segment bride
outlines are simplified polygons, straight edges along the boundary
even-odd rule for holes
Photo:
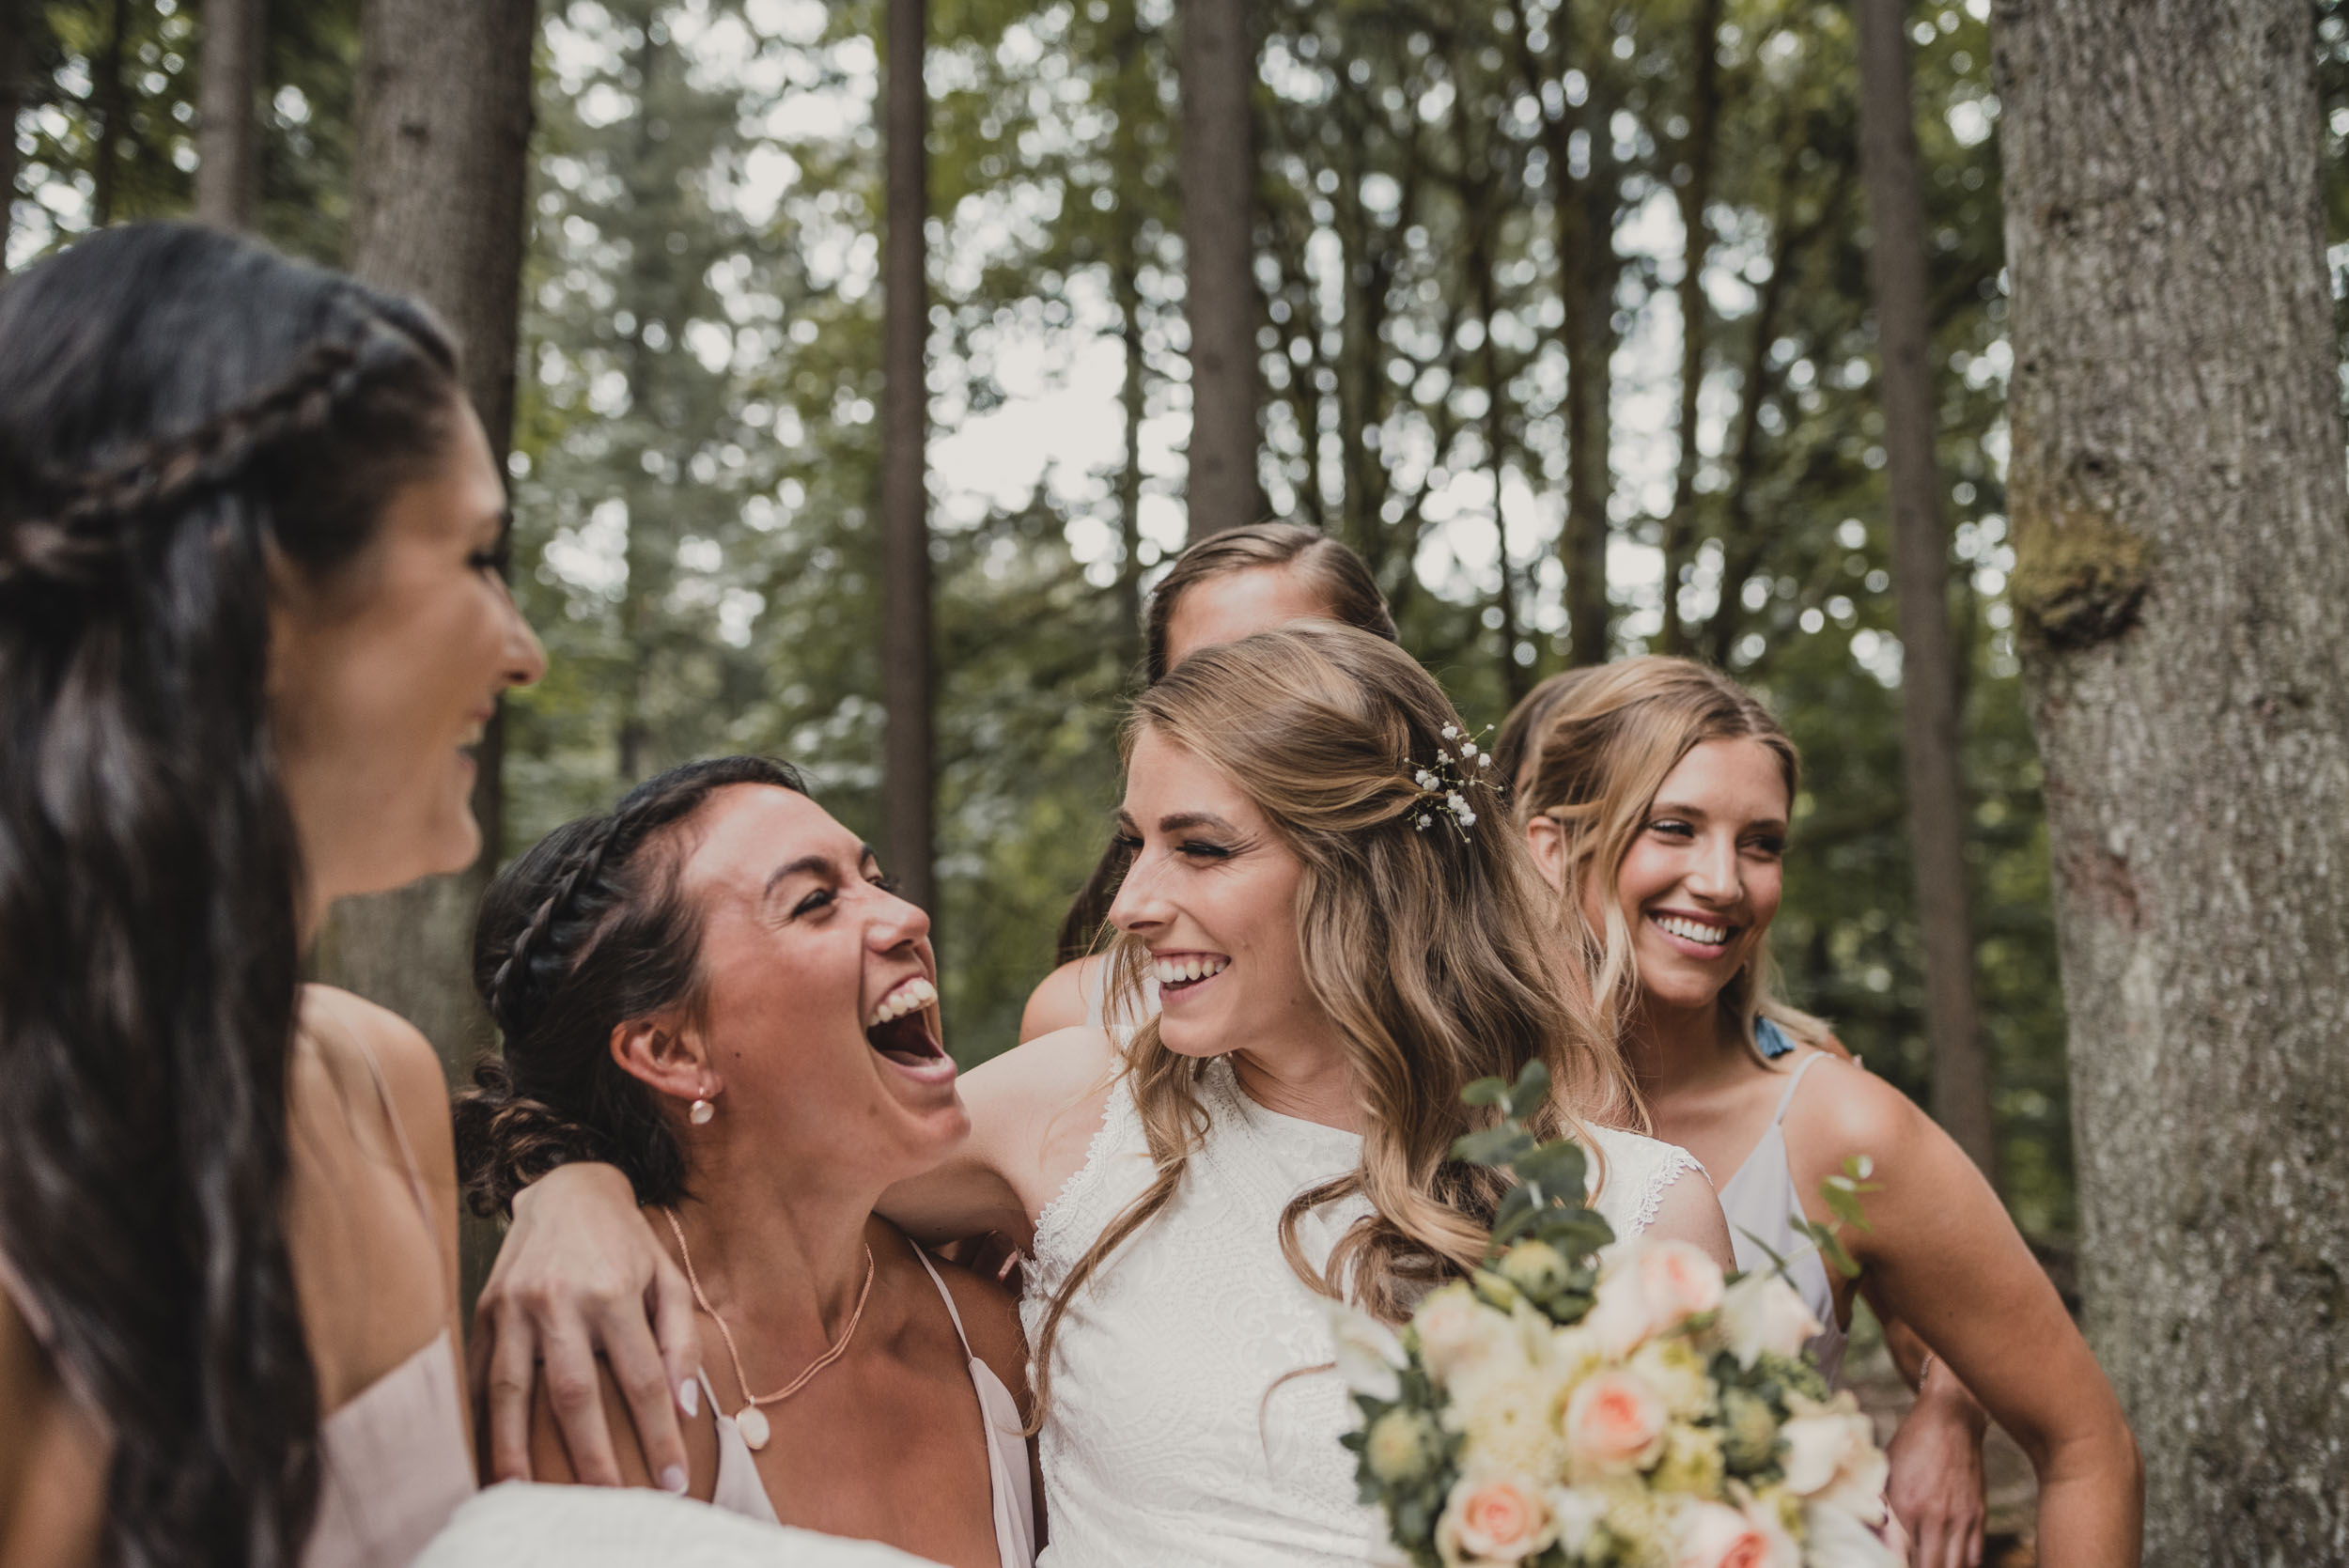
[[[1451,1141],[1484,1120],[1458,1100],[1465,1083],[1543,1059],[1561,1089],[1548,1130],[1572,1130],[1595,1153],[1596,1206],[1619,1231],[1688,1239],[1727,1265],[1727,1229],[1703,1174],[1684,1152],[1616,1128],[1637,1116],[1628,1083],[1563,967],[1538,883],[1477,756],[1433,678],[1394,647],[1350,629],[1309,622],[1196,654],[1141,699],[1128,735],[1128,783],[1119,827],[1134,862],[1112,911],[1120,985],[1159,979],[1163,1015],[1125,1038],[1082,1026],[1031,1041],[964,1079],[973,1135],[942,1167],[889,1193],[881,1210],[918,1237],[936,1240],[996,1231],[1029,1244],[1035,1262],[1023,1309],[1035,1361],[1051,1563],[1359,1564],[1375,1536],[1337,1438],[1351,1422],[1323,1312],[1335,1296],[1397,1320],[1427,1284],[1480,1259],[1498,1179],[1448,1158]],[[580,1355],[591,1335],[573,1301],[614,1297],[573,1281],[657,1281],[659,1250],[604,1170],[565,1167],[523,1207],[481,1311],[502,1362]],[[645,1339],[603,1333],[615,1365]]]

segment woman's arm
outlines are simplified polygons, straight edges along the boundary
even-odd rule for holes
[[[677,1412],[692,1415],[701,1402],[695,1374],[701,1352],[690,1285],[638,1212],[629,1180],[608,1164],[573,1164],[559,1168],[515,1197],[512,1224],[477,1303],[470,1360],[474,1397],[486,1405],[489,1480],[533,1479],[533,1424],[543,1360],[545,1390],[576,1479],[591,1484],[622,1485],[623,1475],[605,1417],[603,1379],[615,1381],[651,1474],[689,1465]]]
[[[1872,1076],[1832,1067],[1803,1085],[1785,1126],[1797,1184],[1813,1219],[1827,1219],[1817,1189],[1849,1157],[1868,1157],[1879,1189],[1864,1200],[1871,1230],[1844,1233],[1873,1298],[1911,1327],[2021,1446],[2033,1463],[2040,1483],[2039,1542],[2043,1560],[2090,1568],[2136,1568],[2141,1556],[2142,1469],[2136,1444],[2109,1383],[1987,1181],[1953,1141],[1906,1098]]]
[[[45,1351],[6,1292],[0,1290],[0,1568],[57,1568],[96,1562],[102,1527],[111,1447],[98,1421],[73,1400]]]
[[[1066,1029],[1082,1026],[1091,1021],[1084,995],[1086,986],[1101,986],[1101,960],[1096,956],[1071,960],[1058,967],[1034,989],[1022,1014],[1019,1037],[1020,1044]]]

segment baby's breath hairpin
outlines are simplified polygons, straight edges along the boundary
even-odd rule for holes
[[[1468,798],[1469,792],[1479,787],[1490,791],[1491,755],[1478,745],[1492,726],[1470,737],[1457,725],[1447,723],[1440,730],[1441,741],[1432,764],[1423,765],[1406,759],[1405,765],[1420,797],[1410,815],[1415,829],[1423,831],[1443,819],[1464,839],[1478,818]]]

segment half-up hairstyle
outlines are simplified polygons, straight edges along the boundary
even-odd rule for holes
[[[1461,1104],[1461,1089],[1482,1076],[1510,1078],[1535,1059],[1548,1064],[1559,1092],[1535,1124],[1544,1136],[1639,1122],[1627,1076],[1588,1015],[1582,986],[1547,913],[1546,893],[1455,712],[1433,678],[1393,644],[1352,629],[1312,620],[1196,653],[1139,698],[1127,733],[1127,753],[1144,729],[1212,765],[1249,800],[1301,865],[1295,914],[1301,970],[1346,1047],[1366,1126],[1360,1168],[1299,1194],[1282,1216],[1280,1243],[1294,1271],[1311,1289],[1399,1321],[1420,1285],[1481,1264],[1505,1177],[1453,1159],[1452,1141],[1497,1115]],[[1207,1119],[1197,1088],[1207,1063],[1169,1049],[1154,1017],[1134,1034],[1122,1065],[1145,1131],[1156,1177],[1071,1269],[1050,1303],[1035,1351],[1041,1404],[1054,1334],[1072,1299],[1114,1251],[1174,1197]],[[1358,1192],[1373,1209],[1340,1239],[1323,1269],[1311,1267],[1297,1238],[1298,1222],[1317,1206]],[[1147,956],[1140,939],[1121,934],[1112,950],[1114,1005],[1134,1011]]]
[[[700,917],[678,889],[685,846],[679,831],[715,791],[739,784],[806,792],[800,774],[786,763],[757,756],[732,756],[680,765],[636,786],[606,815],[580,818],[552,831],[499,875],[486,893],[474,933],[475,985],[503,1038],[503,1055],[479,1063],[474,1087],[457,1096],[455,1126],[460,1181],[474,1211],[485,1216],[509,1211],[514,1194],[558,1165],[575,1160],[609,1162],[627,1174],[641,1203],[674,1205],[688,1192],[685,1157],[652,1090],[621,1068],[611,1056],[612,1032],[625,1023],[698,1007]]]
[[[1182,551],[1153,590],[1145,613],[1144,678],[1154,686],[1167,675],[1172,622],[1179,600],[1190,589],[1216,578],[1248,570],[1278,568],[1296,572],[1322,601],[1325,616],[1393,643],[1399,639],[1390,610],[1365,560],[1342,541],[1299,523],[1270,521],[1221,530]],[[1056,963],[1066,963],[1088,955],[1098,944],[1129,861],[1114,844],[1107,847],[1064,918],[1056,941]]]
[[[1649,655],[1554,677],[1522,700],[1509,722],[1532,736],[1514,810],[1519,825],[1538,815],[1550,817],[1563,829],[1565,876],[1558,899],[1561,923],[1596,951],[1595,1000],[1609,1038],[1621,1041],[1638,996],[1638,975],[1630,930],[1616,895],[1616,877],[1647,820],[1658,791],[1681,760],[1702,743],[1750,739],[1766,747],[1778,763],[1791,807],[1799,784],[1799,757],[1783,726],[1755,694],[1715,668],[1689,660]],[[1837,1050],[1826,1022],[1794,1008],[1778,996],[1766,940],[1719,994],[1719,1006],[1750,1044],[1757,1017],[1766,1017],[1802,1043]],[[1584,897],[1595,878],[1601,927],[1590,932]],[[1518,715],[1542,704],[1537,720],[1520,724]]]
[[[297,1003],[302,865],[272,753],[265,691],[273,574],[333,589],[357,580],[388,495],[443,459],[461,396],[451,343],[422,309],[225,235],[186,225],[140,225],[97,234],[0,287],[0,1241],[68,1386],[93,1405],[113,1438],[103,1554],[119,1564],[292,1564],[316,1513],[319,1398],[281,1218],[288,1177],[288,1075]]]

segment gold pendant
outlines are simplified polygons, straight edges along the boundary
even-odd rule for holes
[[[770,1422],[762,1411],[754,1405],[746,1405],[734,1419],[739,1434],[749,1449],[755,1451],[763,1450],[770,1436]]]

